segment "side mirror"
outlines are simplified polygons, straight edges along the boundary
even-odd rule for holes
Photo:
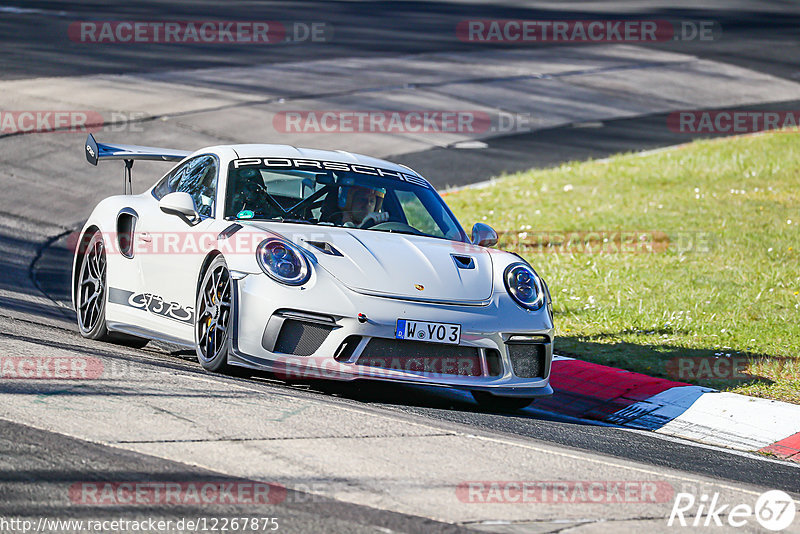
[[[159,200],[159,208],[166,213],[182,216],[187,218],[193,220],[198,218],[198,214],[195,208],[193,199],[187,192],[174,192],[166,195]]]
[[[498,240],[498,233],[491,227],[483,223],[477,223],[473,226],[472,233],[472,242],[478,246],[491,247],[497,244]]]

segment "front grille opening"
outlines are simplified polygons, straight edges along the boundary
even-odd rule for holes
[[[349,335],[337,349],[334,355],[334,359],[337,361],[349,361],[361,340],[361,336],[355,335]]]
[[[546,345],[526,343],[522,344],[507,343],[508,352],[512,367],[513,373],[520,378],[544,378],[546,357]]]
[[[499,376],[502,374],[502,370],[501,357],[500,352],[494,349],[486,349],[485,354],[487,366],[488,374],[491,376]]]
[[[481,362],[479,348],[451,345],[434,344],[416,341],[409,341],[379,338],[371,338],[355,363],[365,366],[419,373],[426,375],[482,376]]]
[[[299,356],[309,356],[318,350],[334,327],[316,323],[305,322],[293,319],[284,320],[274,346],[274,352]]]

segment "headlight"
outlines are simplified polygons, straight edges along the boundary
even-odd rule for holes
[[[504,275],[504,279],[506,287],[509,293],[516,302],[523,307],[530,310],[535,310],[540,308],[543,304],[545,300],[545,296],[541,280],[531,267],[522,263],[514,263],[506,268]]]
[[[289,285],[301,285],[307,282],[310,277],[310,267],[305,257],[299,249],[293,244],[278,238],[268,238],[259,244],[256,254],[258,262],[262,270],[273,279],[281,283]]]

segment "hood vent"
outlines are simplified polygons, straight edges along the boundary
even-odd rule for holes
[[[320,241],[310,241],[306,240],[305,242],[312,246],[321,252],[328,255],[341,257],[343,254],[329,243]]]
[[[473,257],[451,254],[452,257],[458,269],[475,269],[475,262]]]

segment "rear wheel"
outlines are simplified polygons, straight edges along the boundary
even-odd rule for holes
[[[492,411],[511,412],[523,409],[527,407],[533,402],[534,398],[524,397],[506,397],[496,396],[490,393],[483,391],[471,391],[473,398],[481,407]]]
[[[231,323],[231,306],[232,284],[229,271],[223,256],[218,256],[211,263],[205,273],[201,282],[196,301],[195,336],[195,347],[198,360],[205,369],[216,372],[229,372],[230,368],[227,362],[229,343],[229,327]]]
[[[89,239],[81,262],[76,293],[76,307],[78,323],[81,335],[87,338],[99,340],[108,340],[109,336],[105,319],[106,269],[106,255],[101,232],[95,232]]]
[[[102,234],[97,231],[89,237],[81,261],[76,292],[76,307],[78,323],[81,335],[86,338],[123,344],[136,348],[140,348],[146,345],[148,340],[143,338],[117,333],[109,333],[105,318],[106,302],[106,271],[107,267],[106,254]]]

